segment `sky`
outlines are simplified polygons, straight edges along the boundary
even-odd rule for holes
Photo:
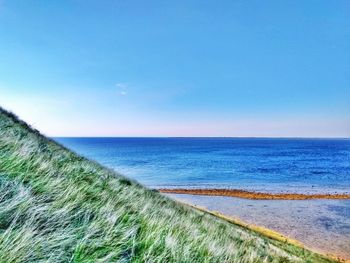
[[[59,1],[33,0],[0,0],[0,105],[13,112],[48,136],[213,136],[246,137],[350,137],[350,1],[308,0],[265,1],[255,0],[200,1],[184,0],[173,1],[159,0],[139,1],[63,0]]]

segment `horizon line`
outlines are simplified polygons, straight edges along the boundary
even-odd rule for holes
[[[350,137],[314,137],[292,136],[278,136],[274,137],[268,136],[47,136],[50,138],[180,138],[178,139],[185,138],[202,139],[208,138],[237,139],[346,139],[346,140],[350,139]]]

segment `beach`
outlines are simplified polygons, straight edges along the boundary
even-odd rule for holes
[[[117,262],[222,263],[350,263],[350,1],[159,1],[0,1],[0,185],[0,263]]]

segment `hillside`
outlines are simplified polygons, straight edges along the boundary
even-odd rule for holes
[[[231,223],[207,213],[185,206],[146,188],[94,162],[84,158],[43,136],[10,113],[0,109],[0,262],[160,262],[332,262],[322,256],[296,246],[270,239],[244,227]]]

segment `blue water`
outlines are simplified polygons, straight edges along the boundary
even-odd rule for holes
[[[59,142],[82,155],[95,160],[147,186],[155,188],[168,187],[197,187],[231,188],[275,192],[345,192],[350,193],[350,140],[344,139],[266,139],[244,138],[54,138]]]

